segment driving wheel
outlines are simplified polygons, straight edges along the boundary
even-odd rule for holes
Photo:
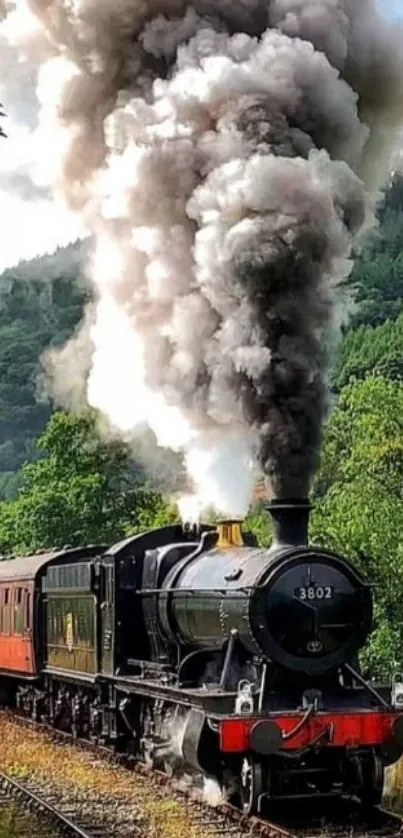
[[[263,791],[263,772],[261,764],[253,761],[248,758],[244,758],[241,766],[240,779],[240,789],[241,807],[243,812],[248,815],[258,812],[259,798]]]

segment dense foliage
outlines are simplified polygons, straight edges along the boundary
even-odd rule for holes
[[[341,346],[337,363],[334,369],[333,380],[333,390],[338,392],[353,379],[363,379],[369,374],[376,373],[392,380],[403,380],[403,312],[394,320],[388,320],[378,327],[368,326],[360,326],[347,332]]]
[[[378,229],[368,237],[356,259],[350,283],[354,290],[355,310],[349,321],[349,328],[364,325],[377,326],[389,319],[394,319],[402,312],[403,285],[403,178],[396,175],[391,184],[380,209]]]
[[[370,648],[364,657],[374,671],[375,664],[380,671],[390,668],[394,660],[403,662],[403,543],[401,537],[403,529],[403,384],[399,381],[389,381],[382,376],[373,375],[362,381],[352,383],[343,390],[337,406],[331,415],[327,426],[321,464],[314,489],[315,513],[312,520],[311,533],[313,540],[352,558],[368,578],[373,586],[376,603],[376,631]]]
[[[0,504],[0,548],[5,554],[12,551],[29,552],[46,547],[95,543],[111,544],[123,537],[154,525],[165,523],[172,519],[173,513],[159,494],[147,488],[143,475],[134,469],[130,449],[117,439],[104,439],[99,433],[96,415],[90,412],[80,416],[59,411],[54,413],[38,442],[38,448],[43,456],[35,462],[25,464],[22,469],[22,485],[17,500]]]
[[[49,346],[63,344],[75,329],[81,317],[86,293],[80,279],[80,262],[82,258],[82,247],[72,246],[51,256],[46,256],[5,271],[0,280],[0,497],[13,498],[20,482],[19,468],[25,460],[33,460],[36,456],[36,439],[44,428],[51,412],[51,406],[37,400],[37,381],[40,355]]]
[[[79,278],[83,249],[76,246],[48,257],[24,264],[2,275],[0,287],[0,499],[0,550],[4,552],[33,550],[54,545],[112,541],[141,528],[172,520],[175,513],[155,488],[157,479],[164,489],[176,488],[182,471],[175,455],[156,456],[152,438],[145,435],[136,455],[124,444],[101,435],[95,413],[74,416],[60,411],[51,415],[51,406],[37,401],[36,384],[40,355],[47,346],[62,344],[75,329],[81,317],[86,296],[85,286]],[[311,538],[353,558],[373,583],[376,602],[376,629],[362,661],[370,672],[383,675],[393,667],[395,660],[403,664],[403,550],[400,534],[403,530],[403,179],[395,177],[380,209],[378,230],[362,245],[351,279],[352,312],[333,363],[332,384],[332,408],[325,430],[321,463],[312,492],[315,508],[311,523]],[[257,503],[251,510],[247,523],[264,545],[271,542],[271,526],[267,515]],[[143,465],[145,448],[149,467],[147,484]]]

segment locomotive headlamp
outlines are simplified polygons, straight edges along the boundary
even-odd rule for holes
[[[392,679],[391,702],[392,706],[399,709],[403,708],[403,673],[396,673]]]

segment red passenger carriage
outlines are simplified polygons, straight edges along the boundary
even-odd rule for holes
[[[34,607],[37,576],[41,568],[54,554],[47,553],[0,563],[0,671],[5,671],[9,674],[32,676],[36,674],[34,623]]]

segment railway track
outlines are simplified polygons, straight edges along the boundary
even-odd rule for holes
[[[62,833],[73,838],[107,838],[107,833],[103,828],[91,823],[87,823],[81,820],[77,821],[73,808],[59,803],[56,796],[43,793],[38,784],[31,780],[21,782],[0,771],[0,791],[1,799],[13,798],[42,814],[46,819]]]
[[[116,753],[113,749],[92,742],[86,739],[73,740],[71,734],[54,728],[44,722],[36,722],[12,711],[1,710],[0,714],[6,717],[11,723],[44,733],[53,741],[76,746],[109,762],[134,771],[152,782],[156,788],[166,788],[173,799],[185,805],[192,825],[202,828],[208,838],[225,835],[234,838],[256,837],[261,838],[297,838],[286,827],[258,817],[248,817],[234,807],[224,802],[217,805],[209,805],[203,797],[202,790],[177,780],[160,771],[150,771],[149,767],[125,754]],[[115,838],[109,828],[99,832],[99,838]],[[123,833],[119,827],[118,838],[134,838],[134,832]],[[98,838],[95,832],[88,832],[89,838]],[[157,838],[166,838],[162,835]]]
[[[293,804],[292,811],[279,807],[271,810],[270,818],[249,817],[225,802],[210,806],[203,797],[201,790],[194,787],[189,787],[160,771],[153,771],[124,754],[119,754],[104,745],[99,745],[85,739],[73,740],[69,733],[58,730],[42,722],[36,722],[9,711],[0,711],[11,723],[45,733],[55,742],[74,745],[116,765],[127,768],[149,778],[155,789],[166,789],[172,799],[184,804],[188,812],[190,823],[202,830],[206,838],[213,838],[224,835],[233,838],[242,838],[254,836],[261,838],[403,838],[403,820],[398,815],[379,808],[367,811],[346,801],[340,801],[319,810],[315,804]],[[0,773],[0,790],[14,796],[27,799],[65,832],[77,838],[131,838],[140,834],[128,823],[126,831],[121,822],[115,833],[109,825],[91,823],[90,819],[83,818],[68,801],[60,804],[57,793],[44,793],[34,780],[20,782]],[[166,838],[162,833],[158,838]]]

